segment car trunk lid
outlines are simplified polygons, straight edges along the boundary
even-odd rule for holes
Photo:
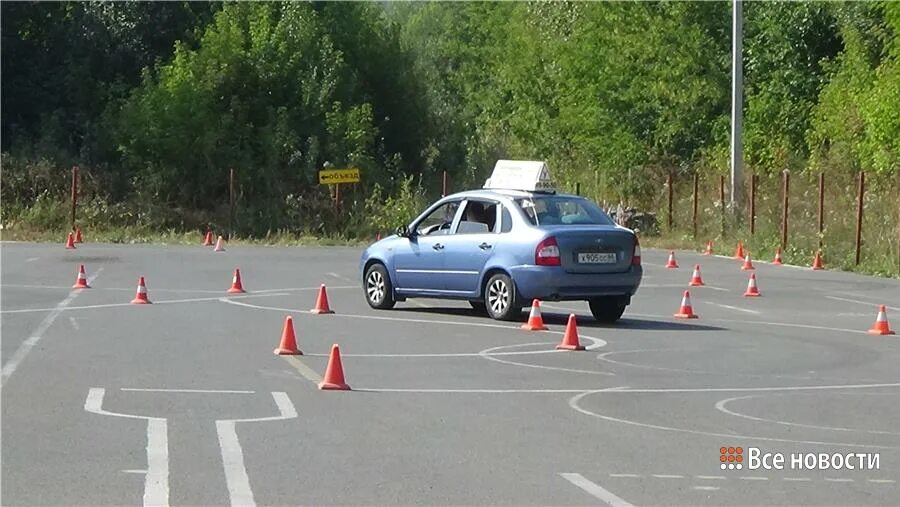
[[[567,273],[618,273],[628,271],[631,266],[635,243],[635,235],[630,231],[612,226],[593,225],[576,227],[570,226],[546,226],[541,228],[555,236],[560,253],[560,265]]]

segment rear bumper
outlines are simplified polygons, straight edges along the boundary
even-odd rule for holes
[[[548,301],[584,300],[601,296],[633,296],[637,291],[642,278],[642,266],[633,266],[625,273],[583,274],[567,273],[560,267],[524,265],[510,268],[510,273],[515,283],[519,296],[524,300],[539,299]]]

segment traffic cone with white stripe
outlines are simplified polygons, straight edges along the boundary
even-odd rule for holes
[[[781,255],[781,248],[779,247],[777,248],[776,249],[775,256],[772,262],[773,265],[782,265],[783,263]]]
[[[670,251],[670,254],[667,262],[665,266],[665,267],[670,269],[674,269],[679,267],[675,259],[675,256],[674,251]]]
[[[699,317],[693,311],[690,299],[689,291],[685,290],[683,294],[683,297],[679,311],[674,316],[675,318],[688,319],[695,319]]]
[[[549,329],[544,325],[540,308],[540,302],[538,299],[534,299],[527,323],[521,326],[522,329],[532,331],[541,330],[545,330]]]
[[[751,273],[747,289],[743,295],[746,297],[757,297],[761,295],[758,289],[756,281],[755,273]]]
[[[90,288],[87,282],[85,272],[85,268],[83,264],[79,268],[76,281],[72,288],[75,289],[85,289]]]
[[[706,247],[706,248],[702,255],[707,256],[709,256],[713,254],[713,243],[712,241],[708,241]]]
[[[246,293],[242,286],[241,276],[238,268],[236,268],[234,272],[232,285],[227,292],[230,293]]]
[[[218,238],[216,244],[213,251],[218,252],[225,251],[224,245],[224,241],[222,236],[218,236]]]
[[[146,286],[144,276],[139,277],[137,290],[135,298],[131,302],[131,304],[150,304],[151,302],[148,298],[148,294]]]
[[[702,279],[700,271],[700,264],[695,265],[693,272],[692,277],[689,283],[689,286],[703,286],[705,285]]]
[[[751,261],[751,259],[749,253],[745,255],[744,262],[741,268],[741,270],[753,270],[755,269]]]
[[[886,315],[886,305],[880,305],[878,314],[875,323],[868,333],[874,335],[892,335],[896,333],[892,329],[891,331]]]
[[[556,349],[561,350],[567,350],[578,351],[585,350],[584,346],[580,344],[577,329],[575,314],[570,314],[567,324],[562,342],[556,346]]]

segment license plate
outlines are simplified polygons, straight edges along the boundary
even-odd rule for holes
[[[578,253],[578,263],[583,264],[610,264],[616,262],[616,253]]]

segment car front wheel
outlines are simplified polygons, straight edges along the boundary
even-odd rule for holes
[[[588,301],[590,309],[595,319],[600,322],[609,323],[613,323],[620,319],[624,312],[627,306],[624,300],[618,297],[603,297],[592,299]]]
[[[492,276],[486,284],[484,297],[486,309],[490,317],[496,320],[515,320],[520,316],[522,308],[518,301],[515,285],[509,276],[503,273],[499,273]]]
[[[390,309],[394,307],[395,303],[392,286],[386,268],[381,263],[377,263],[370,266],[366,272],[364,279],[364,287],[366,299],[368,303],[372,308],[379,309]]]

